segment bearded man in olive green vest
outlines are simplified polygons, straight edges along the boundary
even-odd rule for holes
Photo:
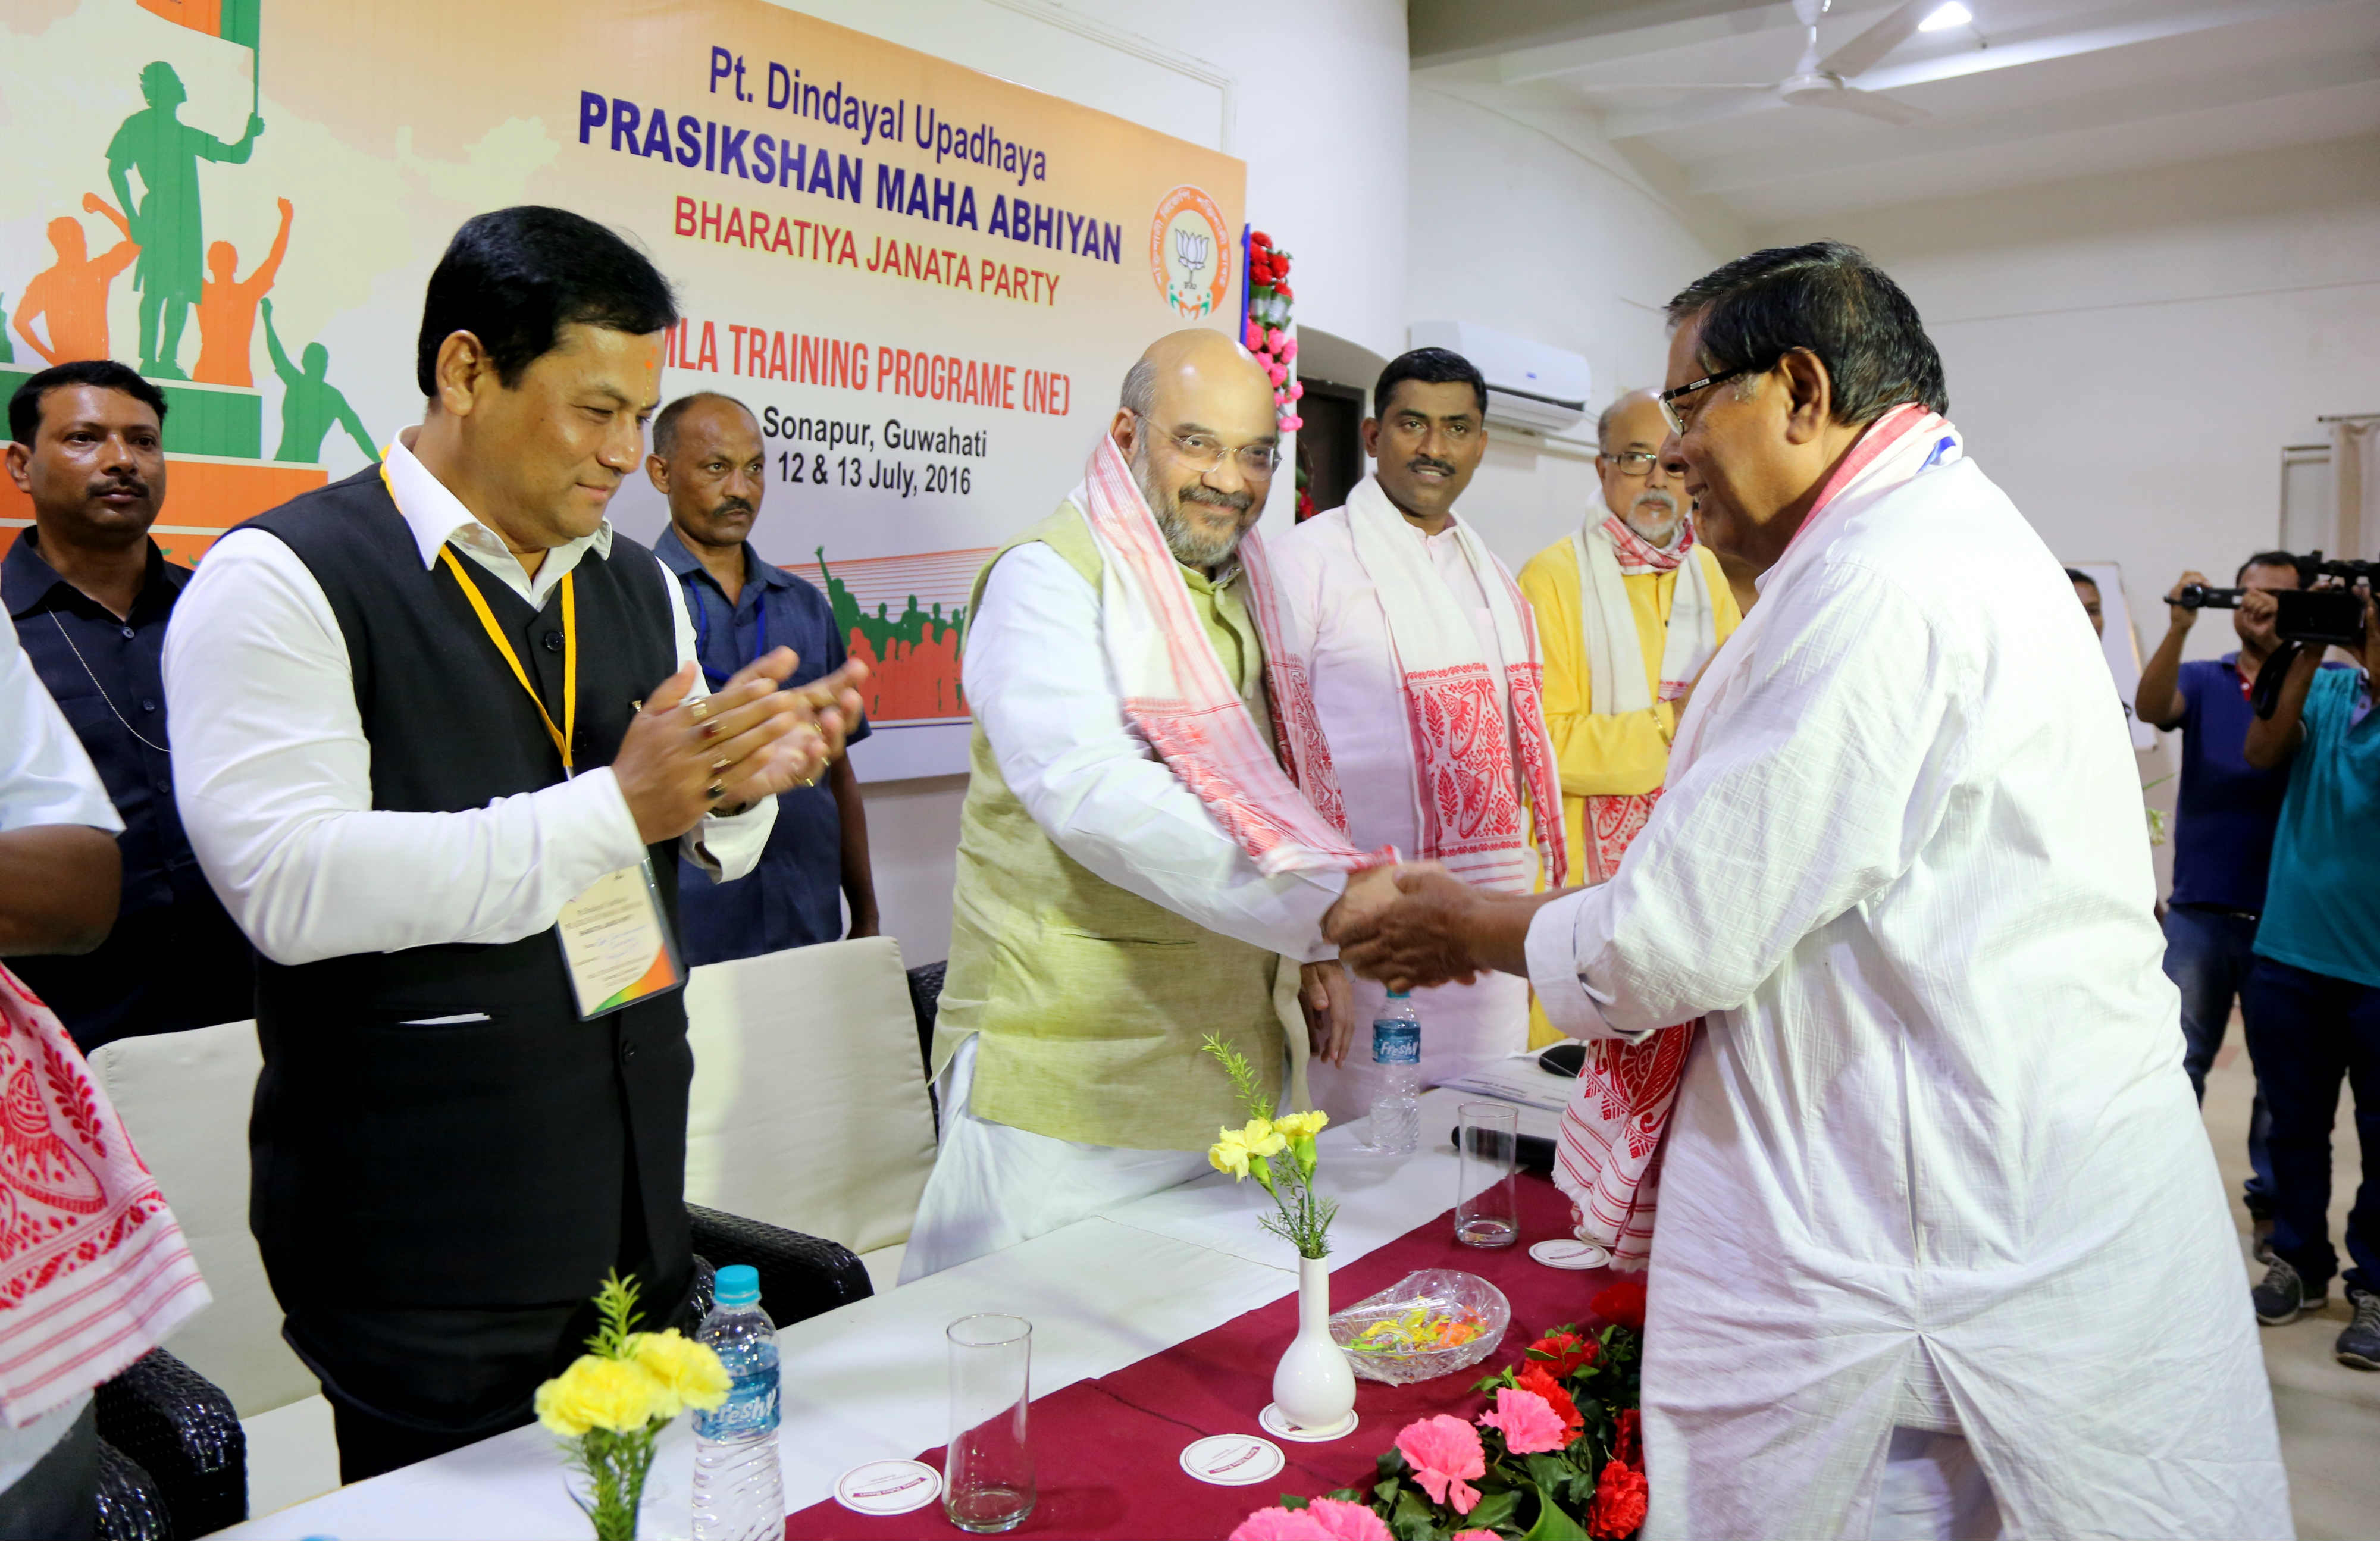
[[[1362,855],[1298,794],[1272,755],[1274,698],[1258,624],[1265,599],[1253,529],[1280,457],[1272,387],[1252,358],[1222,334],[1192,330],[1160,339],[1126,376],[1120,407],[1076,493],[987,565],[972,599],[963,680],[975,714],[971,779],[958,853],[952,954],[933,1045],[943,1110],[941,1148],[905,1258],[905,1282],[1196,1177],[1220,1127],[1243,1122],[1229,1078],[1199,1048],[1210,1032],[1244,1052],[1277,1101],[1307,1053],[1336,1062],[1353,1036],[1348,984],[1321,929],[1334,904],[1362,911],[1392,895],[1383,853]]]

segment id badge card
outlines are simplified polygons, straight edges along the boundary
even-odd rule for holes
[[[661,902],[650,856],[638,864],[607,873],[570,900],[560,912],[557,931],[581,1019],[593,1019],[684,985],[686,976]]]

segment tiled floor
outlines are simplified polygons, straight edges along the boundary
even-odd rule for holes
[[[2332,1356],[2332,1343],[2348,1319],[2341,1286],[2334,1280],[2325,1313],[2261,1332],[2301,1541],[2369,1541],[2380,1533],[2380,1373],[2356,1371],[2340,1365]],[[2253,1086],[2236,1025],[2208,1082],[2204,1111],[2241,1232],[2243,1267],[2247,1257],[2248,1219],[2238,1199],[2247,1171],[2244,1141]],[[2345,1098],[2335,1135],[2331,1226],[2335,1244],[2343,1240],[2344,1219],[2360,1176],[2358,1146]]]

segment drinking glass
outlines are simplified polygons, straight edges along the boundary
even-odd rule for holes
[[[960,1529],[978,1535],[1013,1531],[1029,1515],[1036,1502],[1035,1474],[1027,1438],[1031,1326],[1025,1318],[981,1312],[960,1318],[946,1329],[950,1349],[951,1436],[946,1453],[944,1507],[949,1520]]]
[[[1512,1245],[1519,1234],[1516,1173],[1518,1109],[1507,1103],[1475,1102],[1460,1105],[1458,1140],[1460,1174],[1455,1219],[1456,1239],[1465,1244],[1488,1249]]]

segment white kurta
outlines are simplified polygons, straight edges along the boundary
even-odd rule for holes
[[[1391,844],[1409,860],[1419,847],[1414,745],[1400,668],[1380,593],[1357,556],[1344,507],[1314,516],[1269,546],[1290,646],[1306,663],[1317,711],[1342,792],[1352,842],[1365,850]],[[1423,1084],[1436,1085],[1526,1047],[1528,1025],[1527,982],[1513,977],[1490,974],[1473,986],[1452,985],[1415,992],[1414,1001],[1422,1026]],[[1309,1063],[1306,1074],[1314,1104],[1342,1122],[1367,1114],[1380,1075],[1369,1062],[1369,1024],[1386,1001],[1384,985],[1356,980],[1357,1038],[1343,1067]],[[1478,635],[1481,652],[1505,696],[1505,667],[1487,597],[1451,526],[1434,537],[1410,531]]]
[[[2177,993],[2164,975],[2137,775],[2108,674],[2055,557],[1972,461],[1930,471],[1815,531],[1764,579],[1761,601],[1712,662],[1681,729],[1666,796],[1610,883],[1546,905],[1528,935],[1531,975],[1558,1027],[1627,1037],[1704,1014],[1669,1132],[1651,1273],[1644,1389],[1652,1511],[1646,1538],[1862,1535],[1893,1428],[1957,1428],[1973,1447],[2012,1536],[2254,1540],[2291,1535],[2289,1500],[2242,1267],[2210,1147],[2181,1070]]]

